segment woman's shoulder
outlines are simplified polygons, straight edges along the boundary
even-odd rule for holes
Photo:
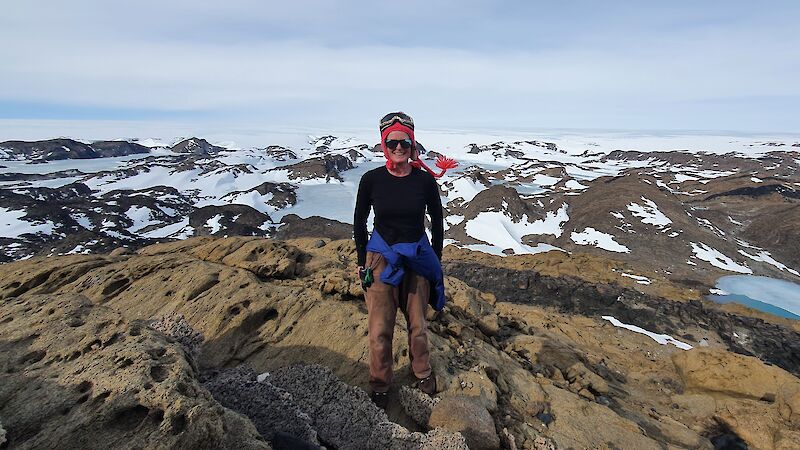
[[[371,180],[384,175],[388,173],[385,166],[380,166],[373,169],[366,171],[362,176],[362,180]]]

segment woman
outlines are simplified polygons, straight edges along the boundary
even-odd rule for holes
[[[412,118],[401,112],[387,114],[380,122],[381,144],[386,161],[385,165],[363,174],[359,185],[354,216],[354,236],[358,257],[359,272],[365,292],[368,314],[371,398],[378,406],[385,408],[388,401],[387,394],[392,381],[392,341],[397,308],[404,312],[408,329],[408,341],[412,370],[418,381],[416,385],[430,396],[436,393],[436,381],[431,368],[425,315],[428,303],[438,310],[444,306],[444,292],[442,271],[440,263],[443,244],[443,217],[441,200],[435,179],[457,164],[452,160],[440,157],[436,165],[443,170],[437,175],[420,161],[414,136],[414,124]],[[374,229],[368,241],[367,235],[367,219],[371,208],[375,211]],[[426,210],[430,218],[433,244],[429,243],[424,226],[424,218]]]

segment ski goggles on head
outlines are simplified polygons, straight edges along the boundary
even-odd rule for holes
[[[402,149],[409,149],[414,145],[410,139],[394,140],[389,140],[388,138],[385,142],[386,147],[390,149],[395,149],[399,144]]]
[[[414,130],[414,123],[412,118],[404,114],[390,114],[381,119],[379,126],[380,130],[382,130],[396,122],[398,122]]]

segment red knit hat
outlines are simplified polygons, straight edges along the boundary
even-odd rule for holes
[[[412,118],[403,112],[396,112],[388,114],[382,118],[379,124],[379,128],[381,133],[381,146],[386,160],[386,167],[390,170],[395,170],[395,165],[389,156],[389,152],[385,142],[388,135],[393,131],[400,131],[407,134],[412,143],[412,152],[410,164],[414,167],[424,169],[436,178],[443,176],[448,169],[457,167],[458,163],[453,159],[440,155],[436,162],[436,166],[443,170],[437,174],[421,161],[418,157],[419,156],[414,135],[414,123]]]

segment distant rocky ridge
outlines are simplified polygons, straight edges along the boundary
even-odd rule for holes
[[[148,153],[150,149],[139,144],[125,141],[99,141],[88,144],[69,139],[62,138],[42,141],[10,141],[0,142],[0,154],[13,159],[26,159],[34,162],[38,162],[68,159],[88,159]]]
[[[171,147],[171,151],[178,153],[186,153],[198,155],[211,155],[224,150],[224,148],[213,145],[204,139],[192,138],[191,138],[180,141]]]
[[[700,307],[677,299],[648,297],[600,279],[613,279],[595,257],[557,253],[501,258],[449,247],[445,254],[447,307],[430,319],[432,361],[441,391],[429,401],[400,386],[412,382],[402,319],[398,322],[394,340],[396,383],[386,423],[366,398],[367,370],[366,312],[355,272],[355,249],[352,241],[312,237],[283,242],[253,237],[197,237],[109,255],[72,255],[6,263],[0,277],[0,419],[12,448],[36,448],[56,445],[115,448],[158,445],[172,449],[202,444],[209,448],[276,448],[291,437],[315,446],[313,429],[322,445],[341,448],[459,448],[459,433],[472,448],[711,448],[723,442],[741,442],[753,448],[788,449],[800,441],[800,387],[795,360],[775,360],[798,335],[783,324],[745,323],[746,337],[735,315],[721,313],[711,302]],[[654,331],[666,331],[696,347],[688,352],[613,325],[599,316],[607,314]],[[270,408],[278,403],[293,424],[288,437],[261,425],[282,423]],[[585,267],[592,283],[550,275],[571,266]],[[499,270],[520,263],[517,258],[535,258],[529,266],[543,268],[523,274]],[[669,319],[649,312],[662,302]],[[205,338],[196,350],[195,331]],[[247,392],[264,393],[251,403]],[[761,362],[770,358],[788,370]],[[164,317],[176,314],[183,319],[164,322]],[[228,374],[231,367],[240,367],[241,375]],[[485,282],[486,292],[469,286]],[[435,431],[434,424],[451,431]]]
[[[720,276],[740,273],[766,276],[800,282],[800,206],[800,153],[791,145],[769,140],[740,145],[759,147],[758,153],[675,150],[671,151],[605,150],[590,142],[575,148],[560,141],[512,139],[471,143],[445,152],[461,161],[461,167],[439,180],[446,218],[445,237],[449,245],[507,256],[553,251],[587,254],[624,263],[631,269],[617,274],[617,282],[635,276],[638,290],[647,293],[649,284],[663,280],[693,291],[696,299],[708,293]],[[330,237],[346,237],[359,175],[383,162],[381,150],[369,141],[326,134],[309,138],[306,146],[269,146],[244,149],[222,147],[199,138],[184,139],[173,145],[144,141],[152,150],[135,158],[102,165],[97,161],[83,169],[45,170],[53,165],[46,161],[30,166],[5,153],[11,167],[0,172],[0,217],[0,261],[11,261],[37,255],[106,252],[122,246],[132,250],[156,243],[206,234],[288,237],[330,233]],[[422,158],[438,155],[441,148],[432,147]],[[123,147],[124,141],[107,141]]]
[[[65,138],[37,141],[8,141],[0,142],[0,156],[8,159],[27,160],[33,163],[69,159],[89,159],[124,156],[149,153],[151,149],[138,143],[121,140],[109,141],[96,141],[87,143]],[[212,155],[225,150],[221,147],[213,145],[204,139],[198,138],[189,138],[180,141],[170,147],[171,151],[179,154]]]

